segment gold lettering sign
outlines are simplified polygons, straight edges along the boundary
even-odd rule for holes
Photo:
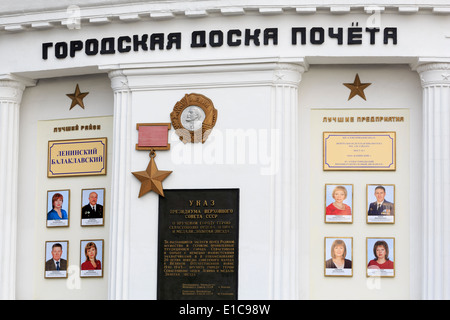
[[[95,138],[93,139],[63,140],[55,141],[49,141],[48,146],[48,177],[62,177],[77,176],[100,175],[106,175],[107,138]]]
[[[323,170],[367,170],[396,171],[396,132],[323,132]]]

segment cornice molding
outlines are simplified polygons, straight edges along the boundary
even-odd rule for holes
[[[450,63],[436,62],[438,63],[429,63],[421,65],[418,67],[417,68],[417,72],[420,73],[426,72],[429,71],[450,71]]]
[[[440,15],[450,15],[450,5],[433,5],[427,4],[405,5],[392,4],[378,5],[334,5],[330,4],[316,5],[297,5],[290,1],[281,1],[274,6],[273,2],[267,1],[257,5],[239,2],[234,0],[224,1],[214,0],[216,1],[186,1],[139,3],[120,5],[84,7],[71,6],[64,10],[60,10],[24,13],[0,16],[0,32],[8,33],[59,28],[79,29],[87,25],[101,25],[111,23],[130,23],[138,21],[154,21],[171,19],[190,18],[200,19],[205,17],[212,16],[262,15],[272,15],[295,14],[300,15],[323,14],[340,15],[354,13],[360,13],[371,14],[375,12],[399,14],[410,14],[424,13]]]
[[[105,65],[99,66],[99,70],[108,72],[114,91],[129,90],[133,91],[146,90],[158,90],[163,88],[198,87],[212,87],[274,85],[297,85],[301,80],[301,75],[308,70],[308,64],[303,57],[269,57],[265,58],[241,59],[220,60],[182,61],[174,63],[161,63]]]

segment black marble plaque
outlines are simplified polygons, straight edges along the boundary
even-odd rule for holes
[[[185,189],[181,190],[164,190],[165,197],[159,197],[158,255],[157,300],[179,300],[183,299],[194,300],[203,299],[207,300],[230,299],[237,299],[238,275],[239,189]]]

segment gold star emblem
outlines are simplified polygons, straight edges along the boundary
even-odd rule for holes
[[[72,99],[72,102],[69,110],[70,110],[77,105],[80,105],[84,110],[84,106],[83,99],[85,97],[89,94],[88,92],[82,93],[80,91],[79,86],[77,83],[75,92],[72,94],[66,94],[68,97]]]
[[[358,95],[365,100],[366,100],[365,94],[364,93],[364,89],[365,89],[372,84],[370,83],[361,83],[360,79],[358,74],[357,73],[355,79],[353,83],[344,83],[345,86],[351,90],[348,100],[352,99],[354,96]]]
[[[141,189],[140,187],[139,197],[140,197],[148,192],[153,191],[164,197],[164,194],[162,185],[162,181],[173,172],[171,171],[159,171],[153,158],[156,156],[154,152],[151,152],[150,155],[151,160],[146,170],[145,171],[133,172],[132,173],[141,183]]]

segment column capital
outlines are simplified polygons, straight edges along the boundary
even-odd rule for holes
[[[7,101],[15,103],[20,103],[21,101],[24,90],[27,86],[33,86],[37,83],[35,81],[30,79],[17,76],[9,74],[0,74],[0,101]]]
[[[412,64],[412,69],[418,72],[420,76],[422,87],[435,86],[450,86],[450,59],[430,59],[420,58],[413,66]]]
[[[111,81],[111,86],[114,91],[126,91],[130,90],[129,86],[128,77],[127,77],[122,69],[116,69],[118,70],[113,70],[108,72],[108,75]]]
[[[284,85],[289,84],[293,85],[298,86],[301,80],[303,74],[308,68],[307,64],[303,61],[299,62],[285,62],[279,61],[276,65],[274,69],[273,81],[275,85]]]

